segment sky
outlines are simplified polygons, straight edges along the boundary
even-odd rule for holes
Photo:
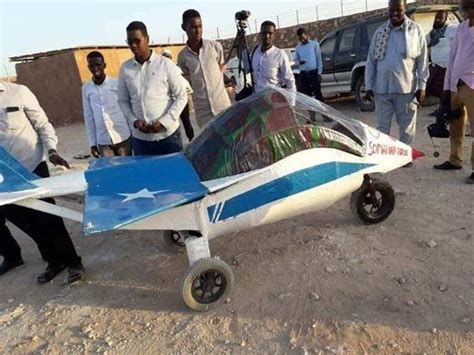
[[[191,8],[198,10],[201,14],[204,26],[204,35],[208,38],[227,38],[235,36],[234,16],[236,11],[244,9],[252,11],[249,20],[249,33],[255,32],[255,27],[268,18],[284,27],[296,24],[297,19],[296,10],[298,10],[298,19],[300,23],[316,20],[316,6],[320,18],[338,17],[341,12],[341,1],[343,2],[342,11],[346,13],[363,11],[365,7],[365,0],[324,0],[310,1],[256,0],[252,2],[230,0],[170,1],[145,0],[131,1],[88,0],[76,1],[44,1],[0,0],[0,57],[1,61],[0,76],[14,73],[14,65],[8,62],[9,57],[79,46],[96,45],[125,45],[125,27],[133,20],[141,20],[147,25],[152,43],[182,42],[184,33],[180,29],[181,15],[184,10]],[[384,6],[387,0],[367,0],[368,8],[374,8]]]

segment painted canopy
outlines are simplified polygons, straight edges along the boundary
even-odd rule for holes
[[[267,166],[301,150],[319,147],[334,148],[353,154],[362,156],[365,139],[364,129],[358,121],[350,119],[328,106],[303,94],[289,92],[283,89],[271,88],[250,97],[233,105],[216,117],[186,149],[186,155],[203,181],[221,178],[247,172]]]

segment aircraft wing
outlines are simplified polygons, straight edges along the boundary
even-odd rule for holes
[[[47,190],[34,184],[32,180],[38,179],[38,177],[19,164],[1,145],[0,148],[0,206],[10,204],[24,199],[37,197],[46,192]]]
[[[202,184],[200,179],[193,167],[183,153],[177,153],[171,155],[147,157],[119,157],[94,160],[85,175],[88,184],[88,188],[85,198],[84,231],[86,235],[119,228],[170,208],[197,200],[208,194],[209,190]]]

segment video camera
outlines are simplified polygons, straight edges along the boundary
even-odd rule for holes
[[[238,21],[246,21],[251,14],[251,12],[247,10],[242,10],[235,13],[235,20]]]
[[[436,115],[436,122],[432,124],[427,127],[428,133],[431,138],[435,137],[436,138],[449,138],[450,135],[448,127],[449,123],[455,120],[460,118],[462,113],[461,110],[451,111],[450,105],[446,105],[442,104]]]

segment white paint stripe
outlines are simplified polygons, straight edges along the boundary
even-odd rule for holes
[[[223,210],[224,208],[225,202],[224,200],[221,204],[221,207],[215,221],[213,222],[216,223],[218,221]]]
[[[211,217],[211,221],[213,224],[216,217],[218,208],[218,206],[220,205],[216,204],[218,205],[215,205],[213,212],[212,219]]]

